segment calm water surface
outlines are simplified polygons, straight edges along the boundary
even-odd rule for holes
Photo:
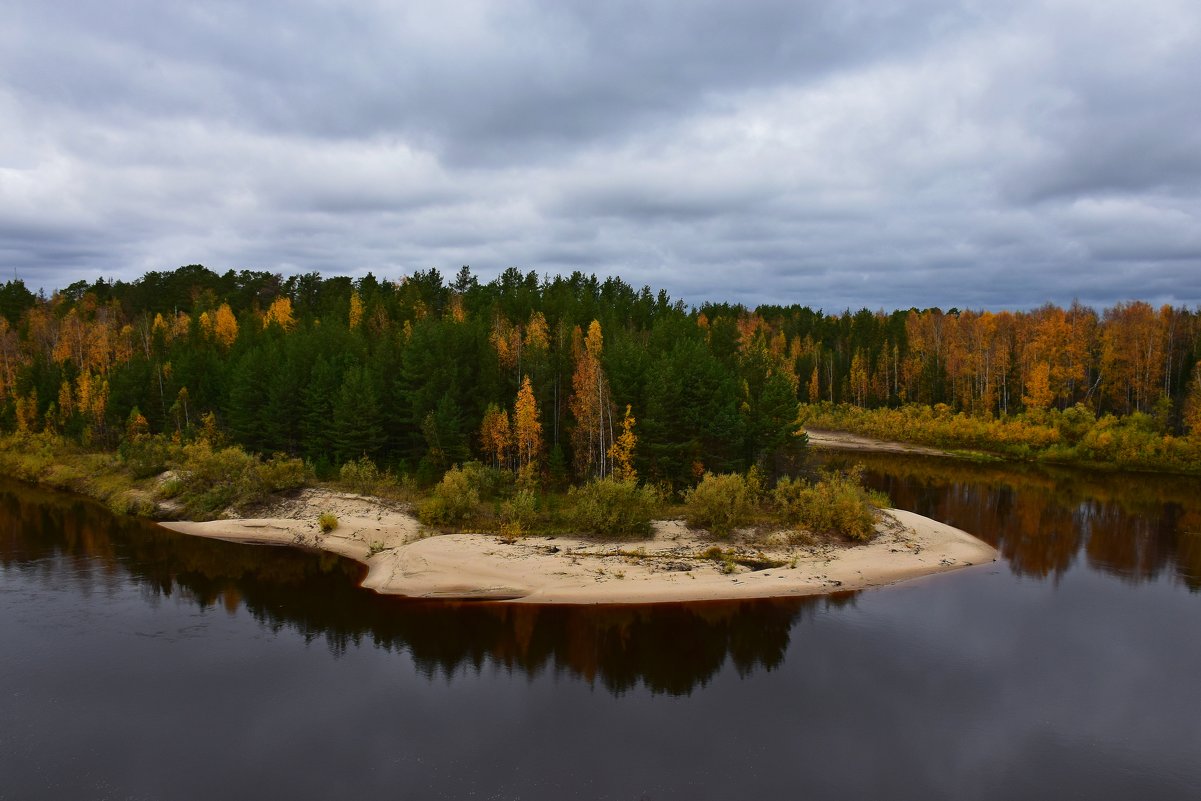
[[[551,799],[942,798],[1196,799],[1201,796],[1201,491],[1196,481],[966,465],[942,460],[856,455],[896,505],[972,530],[1002,550],[1001,562],[889,588],[816,600],[587,609],[424,604],[381,598],[356,588],[360,567],[335,557],[193,539],[112,515],[90,503],[0,482],[0,799],[425,798]]]

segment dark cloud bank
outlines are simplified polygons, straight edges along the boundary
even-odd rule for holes
[[[1077,299],[1101,305],[1128,298],[1193,305],[1201,301],[1201,13],[1194,2],[655,3],[469,2],[334,5],[325,3],[63,4],[16,0],[0,9],[0,268],[47,289],[98,276],[129,278],[182,264],[394,277],[429,266],[450,274],[466,263],[487,279],[509,265],[545,273],[583,269],[663,288],[688,301],[796,302],[827,308],[938,306],[1018,308]]]

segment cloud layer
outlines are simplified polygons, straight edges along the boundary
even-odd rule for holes
[[[486,279],[509,265],[545,273],[583,269],[661,287],[686,300],[801,303],[827,308],[939,306],[1019,308],[1078,299],[1101,305],[1128,298],[1195,305],[1201,296],[1201,12],[1191,0],[1088,2],[814,2],[694,3],[432,2],[356,4],[353,10],[324,2],[59,4],[16,0],[0,10],[0,268],[48,289],[99,276],[125,278],[182,264],[391,277],[431,266],[450,274],[466,263]]]

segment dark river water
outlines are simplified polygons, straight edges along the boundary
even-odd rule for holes
[[[973,465],[941,460],[859,455],[873,484],[890,492],[894,504],[963,527],[999,547],[999,562],[888,588],[819,599],[608,608],[545,608],[404,602],[357,589],[360,567],[332,556],[192,539],[111,514],[85,501],[0,482],[0,799],[446,798],[451,799],[1198,799],[1201,791],[1201,481]]]

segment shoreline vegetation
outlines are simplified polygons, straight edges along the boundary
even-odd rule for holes
[[[474,463],[452,469],[432,490],[423,492],[363,462],[350,462],[337,482],[316,486],[299,460],[261,459],[232,446],[199,441],[164,448],[171,469],[136,478],[132,454],[88,452],[54,434],[6,436],[0,443],[0,472],[16,478],[93,497],[116,512],[151,517],[226,516],[208,521],[164,521],[159,524],[175,532],[247,543],[282,545],[326,551],[354,559],[368,567],[362,586],[379,592],[417,598],[503,600],[533,603],[646,603],[808,595],[866,588],[996,560],[996,550],[969,534],[910,512],[881,508],[888,500],[862,490],[855,475],[827,474],[810,481],[783,480],[770,492],[757,485],[755,475],[705,476],[683,501],[672,504],[637,484],[609,479],[556,495],[505,485],[506,474]],[[214,513],[213,503],[229,505]]]
[[[1083,405],[1064,410],[1044,409],[998,418],[974,416],[942,406],[933,408],[912,404],[896,408],[866,409],[847,404],[801,404],[798,419],[810,434],[810,443],[845,449],[889,450],[980,459],[1001,459],[1045,462],[1093,469],[1172,473],[1186,475],[1201,475],[1201,437],[1195,432],[1184,437],[1160,432],[1150,416],[1136,413],[1119,418],[1108,414],[1099,418]],[[844,436],[823,440],[837,433],[869,438],[875,442],[856,444],[852,438]]]
[[[237,542],[312,548],[352,558],[368,567],[362,586],[380,593],[422,599],[501,601],[544,604],[626,604],[802,596],[862,589],[995,561],[996,550],[967,533],[915,514],[894,509],[882,512],[878,531],[869,543],[851,546],[819,538],[798,540],[786,532],[733,532],[720,541],[677,520],[655,520],[651,533],[617,540],[566,535],[534,535],[512,538],[489,533],[462,531],[433,535],[403,509],[375,498],[311,488],[264,511],[269,517],[202,522],[170,522],[161,524],[176,532]],[[318,510],[334,510],[339,524],[326,532],[317,522]]]
[[[857,473],[814,472],[804,428],[840,430],[959,454],[1201,473],[1201,312],[1131,301],[1100,311],[1074,304],[1012,313],[933,308],[832,314],[802,306],[704,303],[693,309],[664,292],[582,273],[546,277],[512,268],[483,283],[465,266],[449,281],[433,268],[390,280],[209,269],[192,265],[124,281],[78,282],[46,298],[15,280],[0,285],[0,473],[97,497],[115,511],[163,519],[275,519],[273,505],[316,489],[379,499],[381,517],[393,503],[424,532],[480,538],[517,550],[545,537],[650,549],[646,539],[670,519],[704,539],[709,564],[758,575],[807,558],[801,550],[831,548],[844,556],[876,547],[889,501],[863,489]],[[333,509],[308,509],[304,525],[334,543],[356,529]],[[394,548],[423,550],[433,545],[367,541],[369,561]],[[538,595],[529,580],[508,583]]]

